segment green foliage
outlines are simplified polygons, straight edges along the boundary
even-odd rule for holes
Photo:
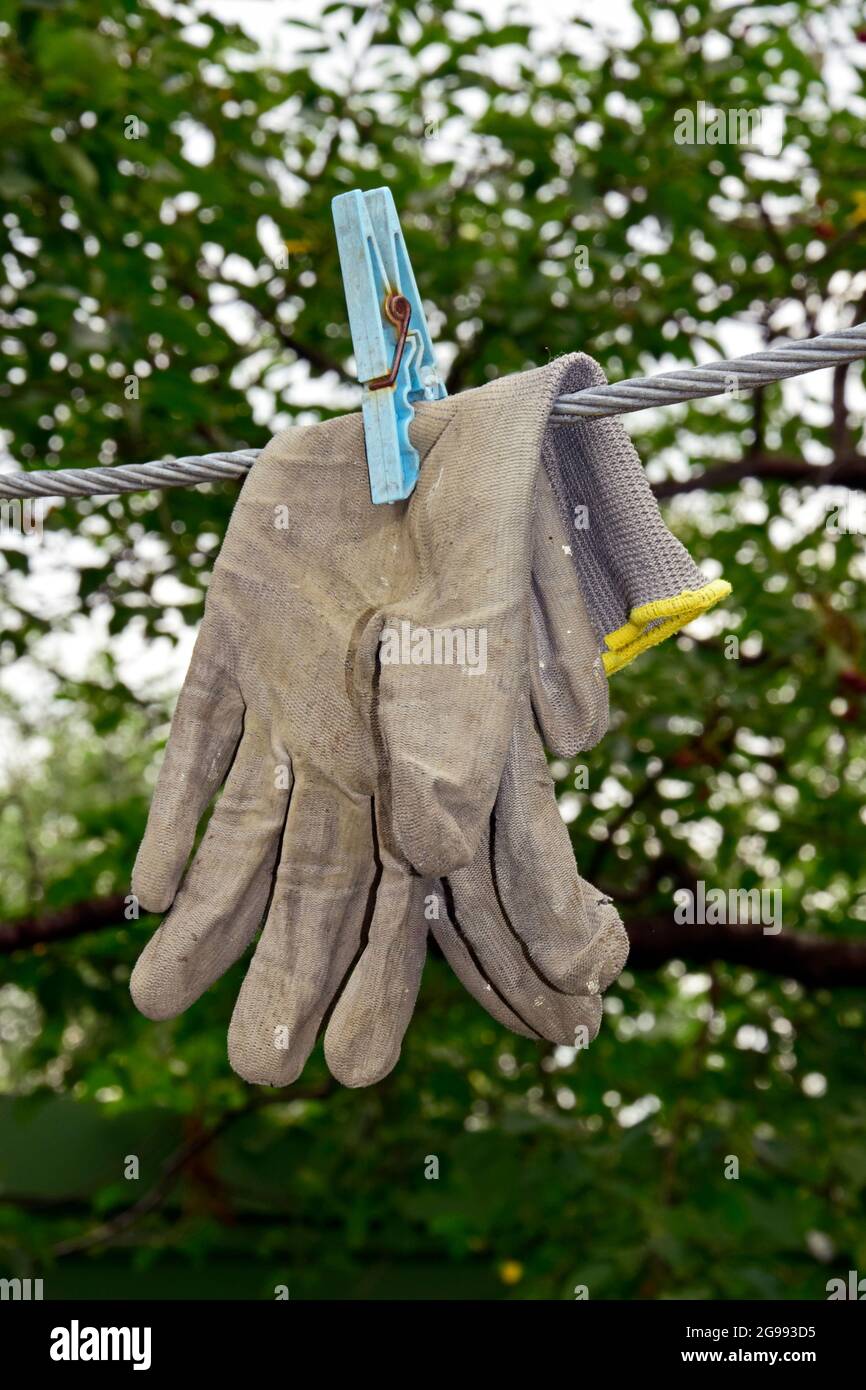
[[[800,0],[754,13],[704,0],[662,5],[634,0],[635,36],[620,48],[577,20],[558,34],[439,3],[326,6],[322,20],[290,28],[297,47],[276,69],[237,26],[122,0],[0,0],[1,428],[18,465],[69,467],[262,444],[271,428],[354,405],[348,332],[329,204],[337,191],[391,185],[454,391],[583,346],[616,378],[724,351],[732,318],[775,336],[859,319],[865,194],[863,115],[827,87],[826,26],[842,25],[861,102],[863,59],[841,6]],[[125,984],[153,921],[131,922],[0,958],[0,1272],[42,1272],[51,1296],[271,1297],[281,1283],[296,1297],[573,1297],[580,1284],[594,1297],[821,1298],[829,1275],[866,1267],[864,1009],[860,992],[815,990],[729,964],[626,973],[610,997],[604,1030],[587,1054],[545,1050],[496,1028],[433,958],[398,1071],[370,1093],[338,1091],[317,1052],[298,1087],[255,1094],[229,1072],[224,1039],[242,965],[175,1023],[154,1025],[134,1014]],[[862,539],[825,529],[832,494],[781,480],[761,464],[852,458],[862,445],[860,421],[829,410],[809,377],[799,386],[637,416],[633,429],[655,482],[752,459],[751,481],[675,498],[667,516],[698,559],[717,564],[735,587],[725,609],[615,677],[613,728],[586,766],[554,765],[581,869],[637,919],[670,916],[674,889],[700,878],[724,887],[782,887],[786,930],[863,938],[864,631]],[[66,504],[52,512],[40,547],[6,543],[0,553],[3,765],[0,769],[0,920],[47,914],[125,891],[166,721],[173,646],[196,620],[236,489],[229,485]],[[782,167],[737,146],[675,143],[675,113],[701,101],[724,108],[785,105],[787,162]],[[148,679],[136,676],[123,644],[132,636],[149,654]],[[84,673],[69,657],[78,642],[94,656]],[[140,1178],[123,1177],[128,1154],[140,1156]],[[439,1157],[439,1180],[424,1178],[427,1156]],[[50,605],[37,581],[50,568]]]

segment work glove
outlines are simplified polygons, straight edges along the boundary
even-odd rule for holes
[[[329,1066],[346,1084],[358,1084],[393,1065],[417,995],[428,926],[457,974],[485,1007],[511,1030],[536,1035],[533,1022],[545,1010],[565,1022],[555,1006],[564,991],[596,996],[617,976],[626,960],[626,939],[610,902],[577,875],[568,834],[555,803],[543,747],[568,758],[594,747],[608,726],[607,677],[731,592],[725,580],[707,580],[661,517],[636,451],[620,421],[571,419],[561,424],[552,419],[542,438],[543,471],[537,483],[533,533],[528,681],[524,667],[506,760],[491,820],[470,863],[452,870],[438,889],[447,911],[422,920],[420,902],[439,903],[436,884],[419,891],[419,908],[404,921],[380,919],[336,1004],[324,1040]],[[478,824],[467,787],[482,797],[483,772],[459,731],[480,724],[478,711],[469,709],[449,728],[453,706],[443,689],[432,719],[421,713],[433,681],[425,671],[422,696],[397,672],[381,672],[378,716],[401,750],[401,783],[395,803],[395,833],[409,856],[422,863],[425,850],[413,841],[417,825],[435,821],[446,838],[469,805],[471,825]],[[467,436],[475,436],[470,408],[488,400],[484,391],[474,393],[466,416],[466,398],[419,407],[416,429],[423,438],[458,413]],[[598,386],[606,380],[597,364],[583,355],[571,359],[558,385],[561,394]],[[413,623],[427,623],[430,609],[443,622],[441,596],[430,581],[426,590],[412,595]],[[420,551],[435,535],[422,510],[410,520]],[[457,809],[450,822],[438,788],[451,791]],[[495,607],[496,592],[480,590],[477,607]],[[594,919],[597,929],[588,941],[574,925]],[[572,1041],[552,1028],[541,1033],[553,1041]],[[514,457],[520,454],[520,433],[516,433]],[[459,694],[476,696],[480,687]]]
[[[131,986],[137,1005],[152,1018],[180,1013],[243,952],[268,914],[229,1029],[229,1051],[235,1070],[252,1080],[284,1084],[298,1076],[326,1011],[339,994],[325,1044],[330,1060],[352,1085],[374,1079],[397,1060],[385,1047],[358,1072],[342,1055],[357,1001],[340,985],[371,941],[394,942],[403,999],[413,1002],[421,969],[408,963],[406,923],[422,877],[472,866],[488,849],[488,825],[520,712],[524,750],[530,709],[527,651],[533,509],[541,443],[551,402],[579,358],[437,404],[417,491],[407,503],[374,508],[367,491],[360,417],[354,416],[279,436],[260,457],[245,483],[213,575],[202,628],[178,706],[132,886],[146,910],[171,911],[136,966]],[[551,904],[552,948],[523,935],[524,922],[512,922],[508,948],[485,960],[486,935],[476,941],[475,960],[485,993],[494,993],[503,958],[521,951],[523,976],[510,976],[505,988],[532,986],[527,1030],[568,1042],[580,1028],[594,1035],[600,1015],[599,994],[624,960],[624,934],[611,904],[578,880],[569,848],[569,901]],[[428,633],[455,628],[487,634],[487,669],[482,677],[446,667],[376,663],[384,628],[403,624]],[[201,845],[184,878],[199,818],[226,780]],[[535,988],[536,947],[559,978]],[[364,990],[365,1017],[390,1013]]]
[[[404,916],[380,916],[334,1007],[325,1036],[325,1053],[331,1072],[347,1085],[366,1085],[393,1067],[415,1003],[430,931],[461,982],[495,1019],[515,1033],[567,1045],[586,1046],[596,1035],[601,1019],[601,994],[626,963],[627,940],[612,902],[579,877],[568,832],[559,811],[541,737],[553,753],[570,757],[595,745],[608,726],[608,692],[599,647],[574,578],[567,540],[548,481],[541,477],[535,519],[529,685],[520,696],[506,763],[494,809],[472,862],[441,880],[417,880],[413,908]],[[574,925],[588,919],[597,922],[596,934],[588,944]]]

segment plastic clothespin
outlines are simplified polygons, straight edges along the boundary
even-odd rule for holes
[[[416,401],[442,399],[447,393],[436,366],[430,335],[390,189],[384,187],[366,192],[355,190],[333,198],[332,207],[358,378],[363,388],[363,423],[372,502],[389,503],[408,497],[415,487],[420,467],[419,455],[408,437]]]

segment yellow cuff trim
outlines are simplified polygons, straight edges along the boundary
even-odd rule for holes
[[[698,590],[684,590],[680,594],[644,604],[632,610],[629,621],[604,639],[609,650],[603,653],[603,665],[607,674],[611,675],[628,664],[641,652],[659,643],[680,629],[731,593],[731,586],[726,580],[713,580]]]

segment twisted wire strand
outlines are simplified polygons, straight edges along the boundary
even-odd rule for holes
[[[577,417],[599,417],[628,413],[647,408],[730,392],[732,387],[747,390],[821,369],[851,362],[866,356],[866,323],[851,328],[809,339],[784,344],[779,347],[733,359],[602,386],[560,396],[553,406],[552,414],[560,420]]]
[[[260,452],[256,448],[143,463],[139,465],[115,465],[82,469],[13,473],[0,476],[0,498],[22,499],[36,497],[104,496],[155,489],[183,487],[245,476]]]
[[[719,394],[730,394],[732,388],[746,390],[866,357],[866,323],[854,327],[783,345],[743,357],[601,386],[558,397],[551,412],[558,425],[575,418],[602,418]],[[0,500],[45,497],[105,496],[154,489],[189,486],[245,476],[260,452],[254,448],[127,465],[0,474]]]

